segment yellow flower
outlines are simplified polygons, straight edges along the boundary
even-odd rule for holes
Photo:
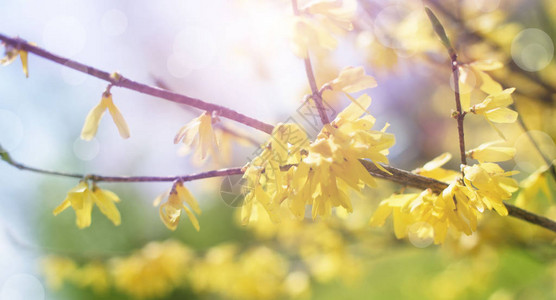
[[[492,163],[479,163],[481,164],[470,166],[465,166],[463,170],[465,177],[464,179],[466,186],[474,188],[477,195],[484,205],[490,210],[494,208],[500,215],[505,216],[509,213],[508,212],[502,200],[507,200],[511,198],[512,193],[518,189],[518,184],[511,176],[518,173],[517,171],[505,172],[499,165]]]
[[[363,67],[345,67],[340,73],[331,83],[332,89],[335,90],[342,91],[346,93],[352,93],[360,91],[366,89],[376,87],[377,83],[374,77],[365,74]]]
[[[457,181],[455,181],[445,189],[441,195],[434,194],[429,190],[425,190],[421,193],[417,193],[394,195],[382,201],[370,221],[370,226],[382,226],[387,218],[392,214],[395,234],[398,239],[406,237],[410,233],[415,234],[422,238],[433,238],[436,245],[444,242],[447,233],[450,228],[469,235],[476,230],[478,212],[470,203],[470,199],[475,198],[473,191],[462,185]]]
[[[480,162],[497,162],[506,161],[511,159],[515,156],[516,150],[514,147],[509,147],[493,146],[504,142],[502,141],[496,141],[492,142],[485,143],[474,149],[470,150],[466,153],[468,157],[478,160]]]
[[[208,112],[204,112],[203,114],[182,127],[178,132],[174,139],[175,145],[181,141],[185,144],[191,146],[196,143],[198,152],[200,155],[201,159],[205,159],[209,152],[213,154],[217,152],[218,144],[212,125],[213,120],[211,114]]]
[[[181,214],[182,207],[184,209],[194,227],[198,232],[200,229],[199,223],[192,209],[197,215],[202,213],[197,201],[189,191],[184,186],[182,181],[177,181],[169,192],[164,193],[155,199],[154,206],[158,206],[164,197],[168,197],[168,200],[159,207],[159,211],[161,219],[167,228],[171,230],[176,230]]]
[[[163,298],[173,291],[177,287],[182,285],[185,279],[190,263],[193,258],[193,254],[191,250],[185,246],[175,241],[167,241],[163,242],[152,242],[148,244],[141,250],[126,258],[116,258],[111,261],[111,269],[115,287],[135,299],[156,298]]]
[[[41,270],[44,275],[47,285],[52,289],[57,290],[61,288],[64,282],[73,278],[74,272],[78,269],[74,261],[68,258],[59,256],[49,255],[41,259]]]
[[[20,57],[22,64],[23,71],[25,75],[28,79],[29,75],[28,68],[28,52],[24,50],[19,50],[13,47],[7,46],[6,45],[5,57],[1,58],[0,61],[0,65],[6,66],[7,65],[13,62],[16,58],[18,56]]]
[[[90,287],[96,293],[101,293],[106,292],[109,286],[109,276],[108,271],[105,265],[99,262],[91,262],[86,265],[78,269],[73,279],[74,282],[81,287]]]
[[[81,138],[84,140],[91,140],[96,134],[101,119],[107,108],[112,118],[118,129],[119,133],[122,138],[129,138],[130,135],[128,126],[121,113],[118,108],[114,104],[112,98],[112,94],[108,91],[103,93],[100,103],[91,110],[87,116],[81,132]]]
[[[553,194],[549,183],[554,180],[549,170],[550,168],[545,165],[540,168],[525,179],[520,183],[521,190],[516,200],[516,204],[521,207],[527,207],[531,204],[538,204],[532,199],[538,199],[537,195],[542,192],[545,196],[549,203],[553,201]],[[537,207],[533,207],[536,209]]]
[[[458,67],[460,75],[459,79],[460,87],[460,93],[463,111],[469,111],[470,107],[470,96],[473,89],[477,84],[480,90],[488,94],[497,94],[503,91],[502,86],[491,78],[485,71],[491,71],[499,69],[504,66],[501,62],[494,60],[483,60],[461,65]]]
[[[333,1],[314,1],[304,8],[300,9],[301,15],[293,18],[292,35],[292,47],[295,54],[300,57],[305,58],[309,50],[320,51],[324,49],[331,50],[337,46],[337,42],[332,34],[338,34],[354,29],[351,20],[355,12],[355,6],[351,5],[346,5],[347,1],[343,2]]]
[[[58,215],[62,211],[71,206],[74,210],[76,214],[76,223],[79,228],[89,227],[91,224],[91,215],[93,204],[96,204],[103,214],[117,226],[121,223],[120,213],[114,203],[120,201],[119,197],[111,191],[100,189],[94,185],[92,192],[90,189],[86,181],[81,181],[78,185],[69,191],[65,200],[53,211],[54,215]]]
[[[483,115],[488,122],[498,133],[503,139],[504,137],[501,131],[492,124],[492,122],[497,123],[512,123],[516,121],[518,113],[508,108],[507,106],[512,104],[513,100],[511,95],[515,90],[515,88],[508,88],[498,93],[490,95],[482,102],[473,106],[470,111],[475,114]]]
[[[451,153],[445,152],[432,160],[428,162],[422,167],[415,170],[412,172],[426,177],[433,178],[445,182],[451,182],[455,180],[460,174],[460,173],[452,170],[448,170],[440,167],[447,163],[452,157]]]
[[[242,212],[242,224],[248,223],[256,203],[261,204],[274,222],[279,220],[279,207],[284,203],[295,218],[304,218],[306,205],[312,205],[312,217],[328,217],[334,207],[340,206],[351,213],[352,207],[349,195],[349,190],[361,191],[365,185],[376,186],[375,180],[359,160],[368,158],[379,168],[387,172],[379,163],[388,163],[388,150],[395,142],[394,136],[381,131],[371,130],[375,122],[374,117],[365,114],[372,99],[367,95],[362,95],[341,112],[330,124],[325,125],[314,142],[308,145],[304,141],[294,145],[291,140],[273,140],[264,147],[261,155],[254,159],[245,170],[244,176],[248,181],[248,185],[251,189],[246,196]],[[280,170],[283,163],[298,164],[285,170]],[[275,127],[275,132],[280,133],[286,124]],[[286,144],[286,150],[275,149],[281,144]],[[296,141],[303,141],[303,138],[295,137]],[[287,155],[288,159],[284,161],[282,157]]]
[[[283,256],[269,248],[263,247],[251,248],[238,255],[236,245],[224,244],[210,249],[202,260],[197,261],[192,270],[190,279],[193,289],[198,293],[202,292],[222,295],[228,299],[273,299],[282,298],[284,280],[287,278],[288,262]]]

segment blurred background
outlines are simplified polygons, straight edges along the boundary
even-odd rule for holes
[[[74,214],[68,210],[55,217],[51,214],[78,180],[26,172],[0,162],[0,299],[221,299],[361,299],[556,299],[556,253],[554,233],[520,221],[487,213],[473,236],[453,236],[441,247],[416,238],[396,241],[390,226],[371,229],[367,223],[379,202],[402,187],[383,181],[380,189],[366,190],[363,197],[354,197],[354,215],[338,213],[328,221],[272,224],[263,218],[247,227],[240,226],[238,208],[228,205],[222,195],[222,184],[239,182],[237,177],[195,181],[186,184],[202,205],[199,233],[184,219],[175,232],[166,229],[151,201],[172,186],[168,183],[103,183],[99,186],[116,192],[122,200],[118,205],[123,221],[117,228],[95,208],[91,228],[77,229]],[[291,53],[291,1],[204,0],[118,1],[0,1],[0,34],[20,37],[54,53],[109,72],[117,71],[127,78],[226,106],[271,124],[285,121],[300,123],[313,138],[318,131],[303,100],[309,90],[302,60]],[[24,77],[19,60],[0,69],[0,144],[17,161],[40,168],[79,173],[110,175],[175,175],[245,165],[265,140],[265,135],[226,120],[222,121],[253,140],[233,143],[222,159],[201,162],[172,141],[178,129],[202,112],[121,88],[112,88],[113,98],[131,128],[131,139],[122,140],[108,114],[102,119],[96,138],[86,143],[78,137],[88,111],[98,103],[107,83],[29,53],[29,78]],[[449,57],[432,31],[420,0],[379,0],[343,1],[353,12],[353,31],[337,34],[337,49],[315,53],[312,59],[319,86],[331,80],[346,66],[361,66],[377,79],[378,87],[366,92],[374,99],[369,111],[376,117],[378,130],[388,123],[397,140],[389,156],[391,165],[411,171],[447,150],[456,157],[446,167],[459,170],[456,123],[449,117],[454,106]],[[488,73],[505,88],[516,87],[514,109],[520,113],[523,123],[498,126],[506,136],[505,145],[517,147],[516,159],[502,164],[505,170],[518,170],[518,182],[541,174],[548,189],[531,193],[526,208],[555,219],[554,178],[542,167],[556,158],[555,124],[556,65],[553,60],[556,35],[556,5],[554,1],[482,0],[425,1],[443,23],[457,49],[462,63],[496,58],[505,68]],[[469,149],[500,137],[481,117],[466,117],[466,141]],[[332,115],[347,106],[350,100],[334,95],[324,99]],[[472,104],[482,101],[485,95],[473,92]]]

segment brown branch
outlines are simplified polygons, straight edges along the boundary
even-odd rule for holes
[[[461,106],[459,84],[459,71],[458,67],[457,54],[454,52],[451,58],[454,88],[455,99],[456,107],[456,113],[454,116],[457,122],[458,133],[460,153],[461,162],[462,166],[467,164],[466,157],[465,145],[464,130],[464,121],[465,113]]]
[[[376,167],[372,162],[364,160],[360,160],[370,174],[380,178],[399,183],[400,184],[420,189],[426,189],[428,188],[435,193],[440,194],[444,189],[448,187],[448,184],[440,181],[389,166],[383,165],[385,169],[392,173],[392,175],[387,174]],[[556,233],[556,221],[550,219],[536,214],[520,208],[508,203],[504,203],[504,204],[508,211],[509,216],[534,224],[552,231]]]
[[[490,40],[484,35],[471,29],[463,20],[450,11],[444,6],[443,6],[439,0],[428,0],[426,2],[433,6],[438,11],[447,17],[453,22],[457,24],[460,29],[468,36],[477,41],[485,42],[493,49],[499,51],[504,51],[504,49],[498,44]],[[544,102],[549,104],[553,102],[550,94],[556,93],[556,87],[541,78],[537,73],[524,71],[511,60],[510,59],[509,64],[511,70],[520,74],[548,91],[549,92],[539,98]]]
[[[317,109],[319,113],[320,118],[323,125],[330,123],[326,110],[324,106],[322,96],[319,92],[313,70],[308,50],[305,54],[304,63],[306,75],[312,92],[311,98],[315,103]],[[297,3],[297,0],[292,0],[292,7],[294,15],[298,16],[300,13]]]
[[[3,152],[1,158],[9,164],[19,169],[48,175],[52,175],[71,178],[76,178],[86,180],[91,180],[97,182],[172,182],[177,180],[190,181],[207,178],[243,174],[242,168],[231,168],[215,170],[200,173],[184,175],[166,176],[107,176],[92,174],[83,174],[71,173],[47,170],[28,166],[24,164],[14,161],[7,152]],[[3,150],[0,146],[0,152]]]
[[[101,181],[110,182],[172,182],[177,180],[190,181],[208,178],[243,174],[243,168],[233,168],[214,170],[195,174],[172,176],[159,177],[151,176],[110,176],[77,174],[43,170],[38,168],[30,167],[12,160],[8,153],[3,151],[0,145],[0,158],[9,164],[21,170],[25,170],[45,174],[65,177],[87,179],[99,182]],[[381,165],[391,174],[381,171],[375,164],[368,160],[359,160],[362,164],[371,175],[380,178],[407,186],[423,189],[430,189],[439,195],[449,184],[430,178],[426,177],[387,165]],[[556,232],[556,222],[547,218],[519,208],[507,203],[504,203],[508,210],[510,216],[520,219]],[[280,168],[285,171],[295,165],[286,165]]]
[[[227,133],[239,139],[245,140],[254,146],[260,146],[261,143],[249,135],[238,132],[229,126],[221,122],[217,122],[219,123],[214,124],[214,127],[219,129],[223,132]],[[159,78],[151,75],[153,78],[156,86],[165,90],[174,91],[166,82]],[[187,106],[183,109],[193,115],[198,115],[198,110],[193,107]]]
[[[0,40],[6,44],[16,48],[21,49],[54,62],[75,70],[109,82],[111,85],[128,89],[170,101],[195,107],[202,110],[209,111],[216,111],[218,115],[235,121],[241,123],[269,134],[271,134],[274,126],[263,122],[222,106],[202,101],[202,100],[144,84],[136,82],[130,79],[120,76],[116,79],[112,77],[110,73],[52,53],[41,48],[30,44],[19,38],[11,38],[0,33]]]

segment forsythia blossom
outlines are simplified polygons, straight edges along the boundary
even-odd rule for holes
[[[18,49],[14,47],[8,46],[6,46],[5,55],[5,57],[1,58],[0,61],[0,65],[6,66],[15,60],[17,56],[19,56],[21,60],[23,71],[26,77],[29,77],[28,66],[28,52],[24,50]]]
[[[418,226],[417,234],[431,236],[436,244],[443,243],[449,228],[469,235],[476,230],[478,217],[485,209],[497,211],[500,215],[505,216],[508,212],[503,201],[508,200],[517,189],[517,182],[509,177],[517,172],[506,172],[495,163],[481,163],[477,165],[463,167],[464,176],[463,181],[459,178],[453,179],[447,188],[441,194],[436,194],[429,190],[418,193],[394,195],[382,201],[369,223],[374,226],[382,226],[388,216],[392,215],[396,237],[402,238],[412,231],[413,224],[425,224],[428,226]],[[417,173],[440,180],[453,177],[454,174],[436,170],[449,159],[449,155],[443,155],[426,164],[423,168],[417,170]]]
[[[395,142],[394,136],[384,132],[386,127],[380,131],[372,130],[376,119],[367,113],[367,109],[371,103],[371,98],[365,93],[356,100],[346,93],[353,102],[341,112],[337,116],[330,124],[325,124],[315,141],[309,143],[304,131],[296,124],[280,124],[274,129],[271,140],[263,149],[261,154],[246,167],[244,175],[251,190],[247,193],[242,210],[242,220],[244,224],[248,223],[256,203],[263,205],[272,221],[277,222],[280,218],[278,212],[281,205],[285,205],[294,217],[303,218],[306,206],[312,205],[312,218],[330,216],[332,208],[340,206],[351,213],[352,207],[349,195],[350,190],[360,191],[366,186],[376,186],[375,180],[361,163],[359,159],[369,159],[380,169],[387,172],[379,163],[388,163],[388,150]],[[364,74],[363,68],[346,68],[336,79],[329,83],[333,88],[351,92],[375,86],[374,78]]]
[[[174,139],[175,145],[181,141],[186,145],[191,146],[195,144],[197,145],[197,152],[201,159],[205,159],[208,153],[214,154],[217,153],[218,143],[212,126],[213,120],[211,113],[206,112],[182,127],[178,132]]]
[[[504,141],[495,141],[482,144],[478,147],[474,149],[467,151],[467,156],[480,162],[497,162],[506,161],[512,159],[515,155],[516,151],[517,150],[513,147],[494,146],[501,143]]]
[[[119,197],[114,193],[108,190],[101,189],[94,185],[92,191],[86,181],[81,181],[78,185],[69,191],[64,201],[57,207],[53,211],[54,215],[58,215],[62,211],[71,206],[74,210],[76,214],[76,223],[79,228],[89,227],[91,224],[91,216],[93,205],[96,205],[104,215],[116,225],[121,224],[121,219],[119,211],[114,203],[120,201]]]
[[[515,88],[508,88],[498,93],[489,95],[487,98],[480,103],[472,106],[470,112],[475,114],[482,115],[503,139],[505,137],[500,130],[493,125],[493,123],[512,123],[516,121],[518,113],[506,107],[514,103],[511,94],[514,92]]]
[[[318,50],[325,49],[329,50],[333,49],[337,46],[337,42],[332,34],[339,34],[345,31],[349,31],[353,29],[352,20],[355,10],[355,4],[350,3],[354,1],[338,1],[323,0],[312,2],[300,10],[300,15],[294,18],[293,23],[292,44],[294,53],[298,56],[304,58],[307,56],[309,49]]]
[[[197,214],[201,214],[201,210],[197,201],[181,181],[177,181],[168,193],[164,193],[155,199],[154,206],[158,206],[164,197],[168,197],[168,200],[159,206],[159,211],[161,219],[167,228],[174,230],[177,228],[181,214],[181,210],[184,209],[195,229],[199,232],[200,228],[197,218],[193,212]]]
[[[128,257],[113,259],[110,264],[114,281],[114,285],[119,289],[132,296],[136,299],[153,298],[161,298],[167,295],[177,287],[181,285],[185,279],[185,275],[193,257],[192,251],[188,247],[172,240],[163,242],[151,242],[139,251]]]
[[[345,67],[340,73],[338,77],[331,82],[332,89],[342,91],[346,93],[352,93],[360,91],[369,88],[377,87],[377,83],[374,77],[365,74],[363,67]]]
[[[112,118],[118,129],[119,133],[122,138],[129,138],[130,135],[128,126],[126,122],[118,108],[114,104],[112,99],[112,95],[108,90],[102,94],[101,102],[91,110],[87,116],[81,132],[81,138],[84,140],[91,140],[96,134],[100,121],[106,110],[108,110]]]
[[[554,182],[554,178],[550,171],[550,167],[544,165],[529,176],[520,183],[521,190],[516,200],[516,204],[521,207],[529,207],[533,204],[537,204],[530,200],[536,199],[538,194],[543,193],[550,204],[553,200],[554,194],[553,196],[549,182]],[[532,207],[536,209],[539,207]]]

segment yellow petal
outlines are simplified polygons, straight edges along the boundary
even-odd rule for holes
[[[93,204],[93,196],[91,190],[86,190],[81,197],[73,197],[70,199],[72,206],[75,211],[76,215],[76,221],[77,227],[81,229],[87,227],[91,226],[91,216]]]
[[[212,126],[212,118],[209,113],[205,112],[200,118],[199,133],[199,143],[201,154],[201,159],[205,158],[210,148],[218,146],[214,132]]]
[[[181,213],[181,208],[176,209],[176,208],[171,205],[170,203],[166,202],[159,207],[159,214],[165,226],[169,229],[173,231],[176,230],[179,220]]]
[[[518,116],[518,113],[508,108],[504,107],[500,107],[495,109],[487,111],[484,116],[489,120],[496,123],[512,123],[516,121]]]
[[[128,126],[126,122],[118,108],[114,105],[111,94],[110,93],[106,99],[105,99],[107,107],[112,118],[114,122],[118,129],[119,133],[122,138],[126,139],[130,137],[130,134]]]
[[[104,100],[100,100],[102,101],[90,111],[87,116],[81,132],[81,139],[88,141],[95,137],[101,119],[107,107]]]
[[[196,118],[182,127],[180,129],[176,135],[174,139],[174,143],[176,144],[183,140],[183,143],[189,145],[192,143],[194,138],[198,132],[199,128],[200,122],[199,118]]]
[[[460,93],[460,101],[462,109],[463,110],[468,112],[471,106],[470,104],[471,102],[471,93]]]
[[[180,198],[180,200],[188,204],[197,214],[201,214],[201,210],[197,201],[189,191],[187,188],[185,188],[183,184],[179,183],[176,186],[176,191],[178,194]]]
[[[199,222],[195,215],[193,213],[187,206],[183,205],[183,207],[185,211],[188,216],[189,219],[194,227],[197,231],[200,231],[200,227]]]
[[[421,169],[427,171],[431,171],[435,169],[439,168],[449,161],[450,159],[451,161],[452,156],[450,153],[446,152],[426,163]]]
[[[71,204],[69,197],[71,197],[68,195],[62,203],[53,210],[53,212],[54,216],[58,215],[61,212],[72,205]]]
[[[499,83],[495,81],[487,74],[483,72],[480,71],[476,73],[478,73],[479,77],[481,80],[481,84],[480,89],[484,92],[488,94],[494,94],[502,92],[502,87]]]
[[[153,206],[157,206],[161,203],[164,198],[168,197],[170,193],[170,189],[167,190],[161,194],[157,196],[153,202]]]
[[[23,50],[19,50],[19,55],[22,63],[23,71],[25,75],[28,79],[29,76],[28,67],[28,52]]]
[[[347,94],[346,94],[352,103],[346,107],[343,111],[338,114],[334,121],[338,126],[340,126],[347,121],[353,121],[361,117],[365,112],[370,113],[366,110],[370,105],[372,101],[371,97],[366,94],[361,96],[356,99]]]
[[[392,209],[386,202],[382,202],[374,213],[369,223],[370,226],[376,227],[383,226],[386,220],[392,213]]]
[[[338,77],[331,82],[333,90],[342,91],[346,93],[353,93],[358,92],[365,89],[376,87],[377,83],[374,77],[365,74],[363,67],[345,67],[340,73]]]
[[[114,199],[119,199],[115,194],[109,191],[104,190],[97,188],[93,193],[93,200],[95,200],[95,203],[102,213],[117,226],[121,224],[121,217],[119,211],[114,203]]]
[[[509,147],[493,146],[503,141],[496,141],[483,144],[476,148],[468,151],[469,157],[477,160],[481,162],[495,162],[506,161],[511,159],[515,156],[516,150],[514,147]]]
[[[479,70],[486,71],[490,71],[502,68],[503,64],[499,61],[491,59],[487,60],[476,61],[470,64],[470,66]]]

